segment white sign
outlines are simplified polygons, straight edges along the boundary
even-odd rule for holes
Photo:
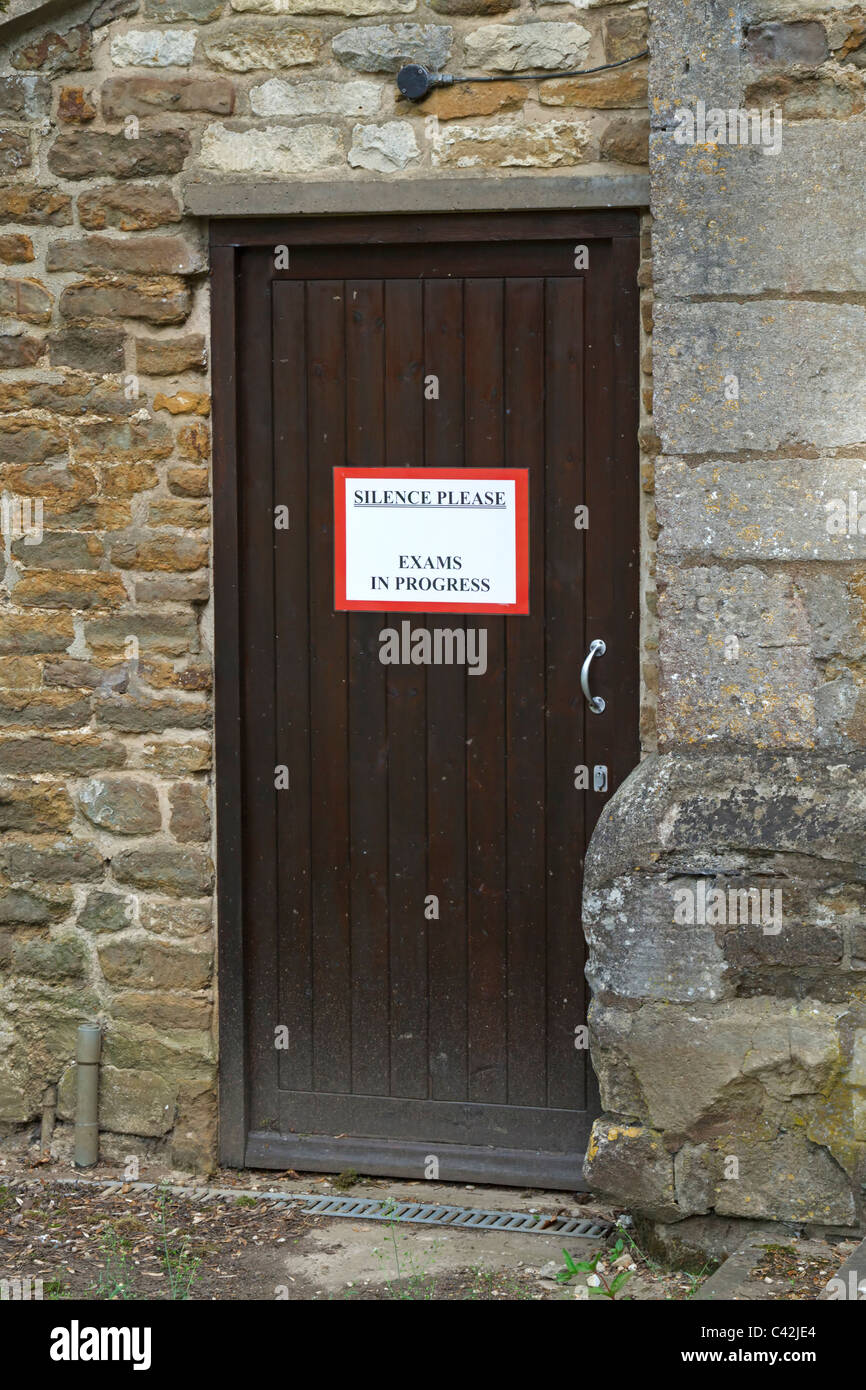
[[[521,614],[529,613],[528,556],[528,470],[403,468],[376,470],[342,467],[334,469],[335,527],[335,610],[483,612]]]

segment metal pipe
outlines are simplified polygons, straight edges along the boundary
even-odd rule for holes
[[[77,1097],[74,1133],[74,1163],[76,1168],[90,1168],[98,1162],[98,1095],[101,1030],[98,1025],[82,1024],[77,1031]]]
[[[43,1096],[43,1106],[41,1124],[40,1146],[43,1153],[49,1153],[55,1126],[57,1094],[57,1088],[53,1083],[46,1087]]]

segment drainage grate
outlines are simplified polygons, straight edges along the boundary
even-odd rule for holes
[[[68,1178],[54,1180],[66,1185],[100,1187],[107,1197],[123,1191],[149,1192],[161,1190],[196,1203],[207,1203],[220,1198],[248,1197],[274,1204],[276,1210],[295,1209],[302,1215],[420,1224],[451,1229],[492,1230],[548,1235],[566,1235],[576,1238],[596,1239],[606,1237],[614,1230],[613,1222],[575,1217],[547,1216],[537,1213],[490,1210],[432,1203],[399,1202],[394,1200],[327,1196],[316,1194],[253,1191],[235,1188],[197,1188],[181,1186],[162,1187],[157,1183]]]
[[[596,1222],[575,1217],[546,1217],[536,1213],[488,1210],[436,1204],[424,1204],[365,1199],[308,1197],[298,1196],[295,1200],[309,1204],[304,1209],[310,1215],[351,1217],[357,1219],[416,1223],[441,1227],[481,1230],[518,1231],[525,1233],[554,1234],[593,1238],[608,1235],[613,1228],[610,1222]]]

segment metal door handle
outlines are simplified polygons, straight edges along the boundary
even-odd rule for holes
[[[606,651],[606,643],[600,639],[596,639],[591,642],[588,652],[581,669],[580,681],[582,690],[592,713],[599,714],[604,711],[606,703],[602,696],[592,696],[589,684],[589,670],[594,657],[604,655]]]

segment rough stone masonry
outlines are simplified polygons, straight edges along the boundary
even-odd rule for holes
[[[450,0],[106,0],[78,7],[14,0],[0,27],[0,465],[5,560],[0,605],[0,1127],[32,1128],[58,1091],[57,1151],[69,1149],[75,1026],[99,1018],[105,1031],[99,1116],[106,1155],[154,1154],[202,1171],[214,1163],[216,1122],[212,887],[210,469],[206,223],[190,215],[188,189],[201,183],[381,182],[482,177],[500,184],[505,207],[512,178],[624,179],[645,168],[650,124],[652,212],[641,269],[642,364],[644,760],[602,816],[586,865],[593,1055],[605,1106],[588,1153],[588,1180],[624,1206],[679,1225],[703,1213],[852,1227],[860,1218],[866,1167],[866,881],[861,824],[866,752],[866,558],[859,529],[828,530],[826,505],[865,490],[863,182],[866,9],[789,0],[622,3]],[[677,111],[709,106],[781,110],[782,148],[676,143]],[[782,889],[783,927],[675,920],[675,892],[696,886]],[[404,62],[509,80],[439,89],[418,108],[398,98],[393,75]],[[519,73],[613,63],[648,46],[652,64],[638,62],[592,77],[520,83]]]
[[[654,414],[652,440],[658,555],[658,744],[607,807],[589,852],[585,892],[594,1059],[606,1113],[596,1126],[586,1166],[590,1181],[662,1222],[695,1223],[704,1215],[851,1226],[861,1221],[866,1180],[866,780],[866,550],[856,497],[866,504],[866,247],[863,203],[865,12],[856,5],[754,0],[735,6],[662,2],[650,7]],[[678,113],[706,108],[777,111],[781,116],[782,148],[768,155],[755,143],[690,144],[677,139]],[[778,890],[782,908],[779,928],[721,911],[677,923],[674,903],[699,890]]]

